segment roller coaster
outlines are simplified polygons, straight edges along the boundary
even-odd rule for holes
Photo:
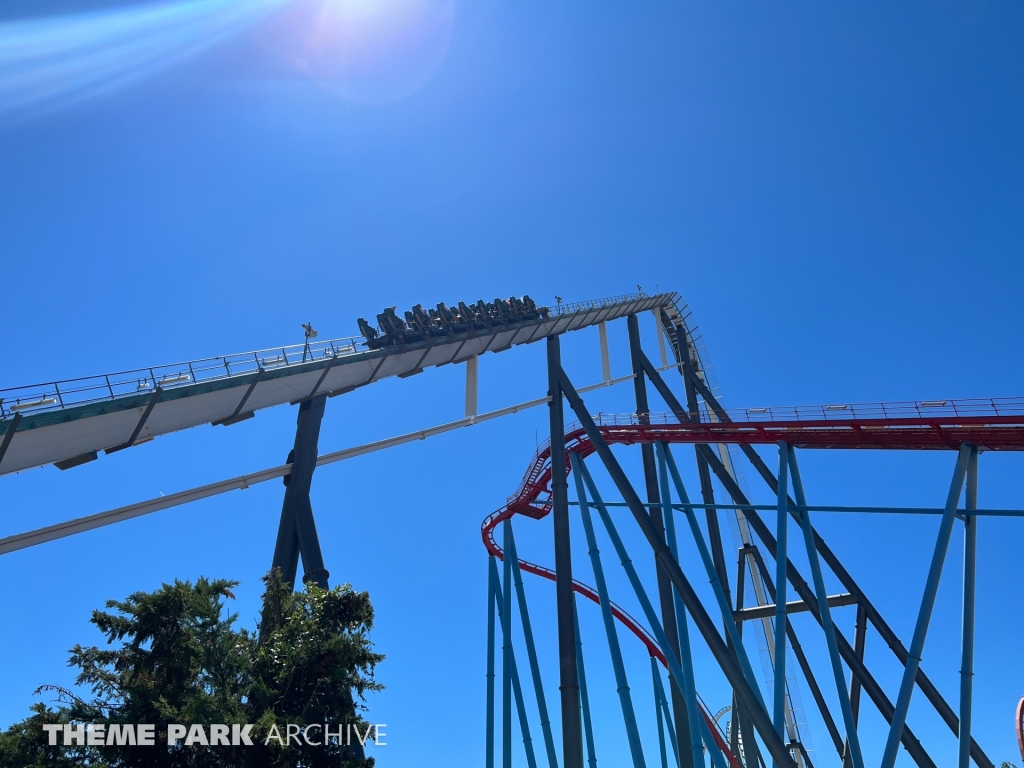
[[[906,723],[916,693],[957,737],[957,768],[994,765],[972,736],[976,537],[980,517],[1024,517],[1024,510],[977,508],[978,455],[986,451],[1024,451],[1024,398],[833,404],[809,407],[725,409],[691,311],[676,293],[638,294],[540,307],[529,297],[412,309],[399,317],[394,306],[377,315],[377,328],[359,318],[360,336],[320,341],[308,324],[304,344],[0,390],[0,475],[51,464],[64,471],[171,433],[205,424],[228,427],[286,402],[298,409],[294,444],[285,464],[0,539],[0,555],[281,477],[286,486],[272,564],[294,585],[300,558],[305,582],[329,586],[309,494],[315,468],[546,404],[551,434],[533,457],[519,486],[480,526],[488,561],[484,766],[508,768],[515,762],[579,768],[598,765],[597,742],[582,650],[577,594],[598,607],[615,677],[617,706],[633,767],[725,768],[865,766],[858,723],[864,695],[889,725],[880,766],[893,768],[902,749],[920,768],[954,765],[953,757],[929,751]],[[928,572],[908,648],[813,526],[814,513],[934,515],[939,521]],[[944,506],[928,508],[811,505],[805,497],[797,452],[811,449],[942,450],[956,454]],[[433,366],[466,365],[466,418],[336,452],[319,452],[320,427],[327,400],[388,377],[410,378]],[[922,669],[923,652],[954,525],[964,528],[961,682],[955,709]],[[544,341],[549,392],[534,400],[483,413],[477,411],[477,357]],[[549,646],[558,662],[558,705],[549,709],[540,657],[544,639],[534,633],[523,573],[555,583],[556,634]],[[598,328],[604,377],[597,383],[577,388],[561,365],[561,338],[572,330]],[[635,645],[650,657],[657,744],[643,739],[624,656]],[[516,518],[553,522],[554,567],[519,559],[512,526]],[[826,728],[834,752],[809,750],[793,698],[796,675],[785,667],[790,654]],[[707,649],[732,692],[730,705],[714,715],[698,693],[698,679],[709,672],[693,662],[695,643]],[[867,629],[874,628],[903,669],[899,688],[888,694],[865,663]],[[650,549],[656,583],[645,585],[611,511],[626,508]],[[632,382],[636,408],[629,414],[591,414],[581,396],[594,389]],[[611,597],[594,512],[643,616],[636,619]],[[814,670],[790,617],[800,612],[811,616],[826,641],[828,664]],[[630,375],[611,378],[606,324],[618,320],[628,325]],[[767,650],[772,680],[762,685],[753,670],[743,629],[750,622]],[[571,558],[571,519],[577,515],[585,534],[592,585]],[[649,312],[655,316],[660,365],[655,366],[641,345],[638,315]],[[747,463],[768,487],[776,503],[755,504],[745,489],[739,462]],[[721,519],[734,519],[741,541],[734,578],[729,578]],[[699,493],[691,499],[676,454],[692,445]],[[639,447],[644,482],[635,485],[618,457],[630,446]],[[857,611],[852,639],[837,629],[832,612],[847,605]],[[533,705],[517,663],[517,646],[525,648]],[[617,497],[606,501],[592,472],[601,471]],[[827,595],[824,566],[846,591]],[[682,540],[697,550],[697,560],[680,558]],[[798,549],[807,560],[807,576],[790,559]],[[664,404],[664,411],[651,410],[648,384]],[[779,456],[774,471],[762,456],[765,445]],[[695,589],[692,579],[707,579],[712,598]],[[838,711],[828,705],[822,686],[834,688]],[[666,381],[667,372],[679,375],[680,395]],[[620,627],[636,642],[622,645]],[[566,424],[566,402],[576,421]],[[541,745],[531,737],[539,723]]]

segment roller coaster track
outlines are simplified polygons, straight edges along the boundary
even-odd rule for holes
[[[159,436],[206,424],[229,426],[253,417],[259,410],[287,403],[298,404],[319,396],[335,397],[390,377],[408,378],[428,368],[466,362],[488,352],[497,352],[650,310],[678,312],[679,294],[663,293],[651,296],[640,293],[545,308],[545,316],[377,349],[361,349],[367,343],[359,336],[246,352],[86,377],[0,389],[0,475],[51,463],[63,470],[96,460],[101,452],[108,454],[145,443]]]
[[[674,443],[695,444],[776,444],[784,433],[788,442],[798,447],[888,449],[921,448],[958,448],[963,441],[995,450],[1024,450],[1024,397],[960,401],[941,401],[951,415],[927,414],[914,418],[900,416],[887,420],[850,417],[842,421],[825,419],[777,421],[760,420],[751,424],[720,422],[679,423],[673,414],[649,413],[642,420],[635,414],[598,414],[593,417],[608,444]],[[550,513],[551,452],[549,440],[545,440],[536,453],[516,491],[509,496],[504,506],[486,518],[481,529],[484,544],[492,555],[500,552],[492,536],[497,524],[517,514],[540,520]],[[577,422],[568,426],[565,434],[566,472],[570,472],[569,453],[576,453],[583,459],[596,450],[581,425]],[[899,412],[923,408],[920,402],[845,406],[850,413]],[[823,410],[834,406],[815,406],[812,410]],[[808,412],[813,408],[784,410]],[[884,429],[885,439],[877,437]]]
[[[610,445],[629,445],[655,442],[693,444],[776,444],[781,438],[796,446],[816,448],[958,449],[964,441],[993,450],[1024,450],[1024,398],[932,401],[781,408],[761,408],[717,413],[718,421],[679,423],[674,414],[614,415],[599,414],[593,417],[604,440]],[[486,517],[481,526],[481,539],[489,554],[503,560],[505,554],[493,536],[497,525],[519,514],[538,521],[552,512],[551,483],[552,472],[550,440],[546,440],[538,449],[516,491],[508,497],[505,505]],[[613,616],[635,636],[666,669],[668,662],[649,631],[613,601],[610,606]],[[568,425],[564,436],[566,475],[571,472],[570,454],[576,453],[582,460],[597,450],[579,422]],[[712,715],[701,700],[701,714],[730,764],[739,768],[739,762],[729,750]],[[557,579],[555,570],[526,560],[519,560],[520,569],[553,582]],[[594,588],[574,578],[573,591],[600,605],[600,597]],[[776,420],[776,415],[790,418]]]
[[[543,501],[538,507],[535,503],[542,494],[550,494],[551,467],[550,462],[550,440],[546,440],[544,445],[537,452],[521,484],[505,506],[486,518],[481,529],[482,537],[489,554],[503,561],[505,553],[493,538],[495,526],[517,514],[523,514],[534,519],[541,519],[551,512],[550,499]],[[610,608],[612,615],[636,637],[646,648],[650,656],[655,657],[664,668],[668,668],[668,661],[654,638],[646,628],[616,603],[612,602]],[[700,701],[701,715],[719,746],[733,768],[743,768],[729,750],[716,722],[704,703]],[[577,428],[566,434],[567,464],[568,471],[568,451],[575,451],[585,456],[594,451],[584,447],[591,444],[585,438],[581,440],[582,429]],[[520,558],[518,563],[521,570],[552,582],[556,582],[556,572],[549,568]],[[573,578],[573,591],[600,606],[600,596],[594,588]]]
[[[667,659],[647,629],[616,603],[610,602],[610,609],[613,616],[645,645],[649,655],[657,659],[664,669],[668,669]],[[713,718],[704,702],[699,700],[701,715],[714,739],[733,768],[743,768],[730,751],[717,723]],[[556,571],[520,558],[518,564],[521,570],[552,582],[556,581]],[[582,582],[573,578],[573,591],[600,606],[600,598],[597,590]],[[488,551],[500,560],[504,557],[503,551],[490,539],[493,549]]]
[[[676,293],[638,294],[546,308],[539,316],[423,339],[369,350],[359,336],[0,390],[0,475],[47,464],[68,469],[173,432],[205,424],[229,426],[254,416],[258,410],[286,403],[300,404],[300,413],[316,400],[322,413],[324,400],[393,376],[405,379],[432,367],[472,361],[480,355],[552,338],[586,327],[602,326],[602,353],[607,353],[603,323],[628,316],[635,334],[637,313],[652,311],[658,318],[661,367],[655,369],[631,336],[633,374],[612,381],[605,356],[605,381],[576,391],[577,418],[588,420],[577,394],[630,379],[648,377],[674,412],[594,416],[591,436],[610,445],[694,444],[705,502],[713,500],[709,466],[737,504],[690,504],[711,509],[735,509],[743,537],[748,523],[773,558],[778,544],[741,491],[728,446],[738,445],[775,494],[777,480],[751,446],[781,444],[800,449],[958,450],[987,451],[1024,451],[1024,398],[923,401],[726,410],[718,404],[714,376],[688,311]],[[0,540],[1,554],[291,474],[296,465],[290,456],[287,464]],[[493,536],[496,525],[517,515],[540,520],[552,512],[550,441],[536,453],[515,493],[481,524],[482,541],[492,557],[504,557]],[[814,546],[863,613],[907,670],[913,680],[954,733],[959,729],[956,715],[826,544],[814,533]],[[467,418],[333,453],[312,454],[313,465],[318,466],[432,436],[552,401],[550,396],[480,415],[468,407],[469,374],[476,364],[467,367]],[[861,687],[887,719],[893,723],[893,706],[849,643],[839,635],[840,652]],[[611,612],[665,668],[668,660],[650,631],[614,602]],[[571,471],[570,454],[586,457],[599,450],[578,422],[563,431],[567,475]],[[902,720],[905,710],[891,727],[920,767],[935,766]],[[741,768],[707,707],[700,701],[700,710],[713,739],[734,768]],[[657,372],[677,366],[687,390],[685,410]],[[790,565],[788,579],[808,610],[817,604],[809,586]],[[810,510],[889,511],[893,509],[798,507],[790,500],[790,514],[799,521]],[[520,569],[554,582],[556,571],[521,559]],[[595,588],[574,580],[571,590],[598,604],[601,600]],[[981,768],[993,765],[972,739],[969,754]],[[748,571],[758,593],[758,611],[773,603],[758,590],[758,572],[753,566]],[[829,715],[830,734],[842,756],[843,742]],[[716,518],[712,512],[708,524],[722,557]],[[977,514],[1024,515],[1020,510],[975,510]],[[747,530],[744,550],[757,549]],[[666,338],[671,346],[671,365],[665,347]],[[901,510],[938,513],[935,509]]]

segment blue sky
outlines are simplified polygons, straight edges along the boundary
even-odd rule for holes
[[[1,387],[302,341],[300,323],[310,321],[327,337],[346,336],[383,307],[528,293],[539,300],[592,298],[644,288],[680,291],[693,309],[729,406],[1021,395],[1024,257],[1024,10],[1012,3],[731,4],[653,3],[627,9],[606,4],[330,0],[328,34],[311,35],[312,0],[262,4],[244,19],[221,7],[174,5],[174,29],[143,22],[135,4],[8,1],[0,13],[0,39],[49,42],[63,71],[46,99],[18,100],[42,73],[31,51],[0,60],[0,258],[5,280]],[[478,523],[514,490],[547,424],[539,410],[322,469],[314,481],[313,500],[331,578],[370,590],[379,616],[373,639],[388,657],[378,673],[387,690],[370,701],[372,719],[390,725],[381,765],[470,765],[482,759],[486,563]],[[71,682],[65,651],[76,642],[97,641],[86,620],[104,600],[198,574],[242,579],[236,610],[251,625],[274,542],[282,488],[272,483],[0,558],[6,631],[0,639],[0,723],[23,717],[38,684]],[[3,536],[283,462],[292,440],[294,412],[280,407],[230,429],[195,428],[60,474],[53,466],[3,478]],[[976,721],[979,740],[994,760],[1017,760],[1011,720],[1024,680],[1016,644],[1024,621],[1014,609],[1022,527],[1015,521],[984,521],[980,531]],[[903,639],[908,643],[936,524],[932,520],[821,516],[817,524]],[[804,453],[801,465],[811,503],[941,505],[952,472],[953,454]],[[335,450],[461,417],[463,371],[450,367],[335,398],[328,405],[320,449]],[[958,695],[960,531],[956,531],[923,666],[950,701]],[[544,394],[543,351],[531,346],[481,360],[481,409],[497,408]],[[612,764],[626,754],[596,610],[582,615],[606,739],[598,756]],[[1024,508],[1020,457],[982,456],[980,504]],[[916,696],[909,720],[940,765],[950,763],[956,742]],[[129,24],[119,43],[136,59],[96,56],[75,14],[87,10],[104,25]],[[596,331],[565,339],[566,367],[579,384],[600,378]],[[553,590],[542,581],[529,588],[554,701]],[[550,564],[550,522],[518,523],[520,555]],[[894,698],[900,670],[876,634],[868,636],[868,662]],[[646,658],[633,648],[629,668],[648,738],[653,734]],[[698,685],[712,710],[727,703],[724,687],[704,656]],[[588,396],[593,411],[632,411],[628,386]],[[838,763],[803,687],[813,746],[823,765]],[[866,757],[877,762],[884,740],[881,717],[865,704]],[[626,373],[625,329],[612,328],[613,372]],[[814,660],[826,657],[807,625],[802,632]],[[588,577],[581,530],[574,532],[578,567]],[[770,499],[747,472],[755,498]]]

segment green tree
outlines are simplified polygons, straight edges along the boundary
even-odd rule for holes
[[[354,592],[348,584],[327,591],[312,585],[294,593],[275,570],[264,579],[266,587],[260,619],[254,632],[235,628],[238,614],[225,614],[225,604],[237,582],[200,578],[195,583],[176,581],[150,593],[140,592],[105,606],[114,611],[94,611],[91,620],[107,638],[108,648],[74,646],[68,665],[78,668],[77,684],[92,690],[89,701],[53,685],[39,689],[58,693],[57,708],[34,704],[31,716],[0,734],[0,768],[89,766],[93,768],[211,768],[222,766],[254,768],[372,768],[374,759],[364,757],[362,747],[331,742],[317,746],[263,742],[274,724],[285,736],[288,724],[330,724],[333,732],[350,725],[364,735],[370,725],[362,718],[364,694],[383,688],[374,678],[375,667],[384,657],[373,652],[369,636],[374,614],[367,593]],[[156,724],[156,746],[62,746],[51,747],[42,726],[47,723]],[[253,724],[253,746],[167,746],[166,723],[194,724]]]

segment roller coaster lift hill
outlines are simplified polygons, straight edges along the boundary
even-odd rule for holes
[[[632,767],[807,768],[829,764],[865,768],[859,719],[865,701],[887,722],[880,768],[893,768],[901,748],[919,768],[954,765],[953,758],[920,741],[907,722],[912,702],[930,707],[956,738],[956,768],[995,766],[972,735],[976,549],[979,522],[986,516],[1023,517],[1024,510],[978,508],[978,462],[984,451],[1024,451],[1024,398],[832,404],[809,407],[726,409],[690,311],[676,293],[638,294],[540,307],[529,296],[398,312],[394,306],[377,315],[377,327],[359,317],[360,336],[322,341],[308,323],[303,344],[0,390],[0,476],[51,463],[64,471],[180,430],[205,424],[230,427],[278,404],[298,406],[295,440],[283,465],[0,539],[0,555],[280,477],[286,486],[272,563],[294,585],[301,559],[304,582],[330,586],[310,499],[313,474],[321,466],[547,404],[550,437],[538,450],[517,490],[481,524],[488,557],[484,766],[596,768],[600,733],[595,733],[591,702],[604,694],[618,711]],[[913,633],[906,646],[813,525],[813,516],[825,511],[855,514],[917,514],[939,518],[923,595],[905,592],[917,615]],[[320,454],[319,435],[327,400],[388,377],[409,378],[432,366],[466,363],[466,417],[460,420],[348,449]],[[945,450],[956,456],[942,506],[909,508],[810,504],[804,492],[797,452],[821,450]],[[954,528],[964,527],[961,680],[955,708],[924,672],[924,650],[940,578]],[[549,390],[545,397],[485,413],[477,412],[477,360],[480,355],[544,340]],[[588,687],[576,595],[598,610],[617,690],[601,692]],[[561,364],[561,338],[587,326],[598,327],[604,380],[578,388]],[[655,722],[640,727],[619,626],[648,654]],[[551,519],[554,544],[554,568],[519,558],[512,528],[517,517],[530,526]],[[523,572],[555,584],[555,636],[549,640],[534,632]],[[584,393],[632,380],[635,410],[625,415],[591,414]],[[646,585],[624,543],[616,508],[626,508],[650,549],[656,580]],[[871,628],[903,666],[899,684],[886,691],[864,659]],[[612,598],[601,550],[611,547],[643,617],[634,618]],[[631,374],[611,379],[606,323],[627,321]],[[828,735],[829,749],[812,750],[795,696],[797,685],[808,690]],[[732,694],[727,706],[712,714],[697,690],[710,673],[723,676]],[[585,532],[591,581],[571,557],[570,520],[577,514]],[[733,516],[740,536],[736,573],[730,576],[721,528],[721,515]],[[661,362],[656,367],[640,344],[638,315],[653,313]],[[545,648],[558,657],[557,705],[549,708],[539,656]],[[748,463],[773,496],[773,504],[754,504],[743,486],[740,462]],[[797,629],[820,628],[828,655],[812,664],[805,653]],[[752,635],[767,653],[770,682],[758,680],[747,649]],[[640,451],[643,478],[631,479],[617,453],[632,446]],[[692,496],[679,467],[686,452],[693,457],[697,490]],[[855,611],[852,638],[836,627],[834,611]],[[717,670],[694,666],[693,644],[707,647]],[[617,497],[605,501],[591,473],[601,467]],[[699,558],[680,562],[680,539],[691,539]],[[830,596],[824,588],[827,570],[844,591]],[[662,374],[678,373],[683,395],[677,396]],[[789,558],[794,547],[807,559],[804,573]],[[772,469],[757,446],[768,446],[779,463]],[[664,412],[651,409],[648,385],[663,404]],[[796,661],[799,674],[787,668],[787,655]],[[699,593],[692,579],[709,581]],[[566,403],[576,421],[566,424]]]

